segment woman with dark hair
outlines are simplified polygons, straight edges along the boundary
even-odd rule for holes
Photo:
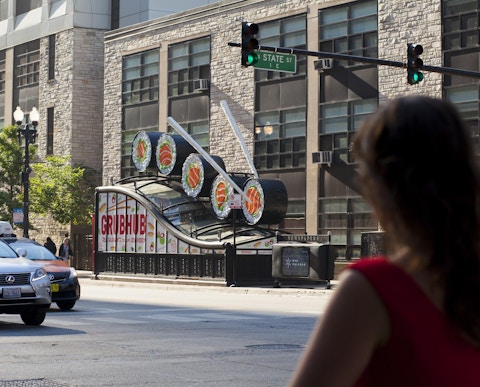
[[[479,204],[480,182],[470,136],[454,107],[450,103],[432,98],[416,96],[396,99],[383,106],[363,124],[354,141],[353,152],[357,163],[361,193],[371,206],[386,235],[388,258],[361,259],[346,270],[325,314],[319,321],[292,381],[291,386],[480,386],[480,239]]]

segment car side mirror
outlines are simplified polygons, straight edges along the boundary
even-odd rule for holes
[[[27,252],[26,249],[22,248],[18,248],[17,247],[16,252],[20,257],[25,257],[27,256]]]

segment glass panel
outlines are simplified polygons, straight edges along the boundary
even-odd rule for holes
[[[447,97],[451,102],[456,103],[468,101],[478,100],[478,87],[475,85],[469,86],[449,89],[446,91]]]
[[[457,17],[453,17],[455,18],[445,18],[443,21],[444,32],[451,32],[460,30],[460,19]]]
[[[127,56],[123,58],[123,66],[124,68],[128,68],[138,66],[141,64],[141,59],[140,55],[135,55],[131,56]]]
[[[267,168],[277,168],[280,166],[279,161],[279,157],[277,156],[268,156],[267,159]]]
[[[326,213],[348,212],[347,211],[347,200],[343,199],[326,199],[328,200],[324,200],[320,201],[320,206],[321,212]]]
[[[304,136],[306,132],[306,128],[305,123],[301,122],[303,123],[295,123],[289,124],[284,126],[284,137],[295,137]]]
[[[306,149],[306,141],[305,137],[301,138],[294,139],[294,148],[293,150],[298,152],[299,151],[305,151]]]
[[[348,27],[346,22],[342,23],[341,23],[328,26],[325,26],[321,28],[321,39],[328,39],[347,35],[348,33]]]
[[[347,231],[335,230],[333,230],[331,236],[331,240],[332,244],[337,244],[346,245],[347,243]]]
[[[208,38],[206,39],[202,39],[190,42],[191,52],[192,54],[202,52],[209,52],[210,50],[210,39]]]
[[[284,114],[284,122],[287,123],[301,121],[305,122],[306,116],[305,109],[296,109],[294,110],[285,111]]]
[[[169,50],[169,58],[175,58],[183,56],[187,56],[189,52],[188,51],[188,45],[186,44],[177,44],[179,45],[175,45],[169,46],[168,52]]]
[[[291,154],[286,154],[288,155],[281,155],[280,158],[280,165],[283,169],[284,168],[292,167],[293,164],[292,163],[293,158]]]
[[[293,142],[290,138],[290,140],[282,140],[280,146],[281,144],[281,152],[292,152],[293,150]]]
[[[296,33],[289,34],[284,37],[283,44],[286,47],[292,47],[301,46],[306,44],[306,32],[304,31],[300,31]]]
[[[337,148],[347,148],[349,144],[348,143],[348,138],[347,134],[342,134],[340,135],[338,134],[334,136],[334,147]]]
[[[474,13],[470,13],[472,14],[462,15],[461,18],[461,29],[465,30],[466,29],[472,29],[477,28],[477,15]]]
[[[201,53],[194,55],[191,56],[191,66],[197,66],[205,64],[208,64],[210,61],[210,52],[203,52],[205,53]]]
[[[350,200],[350,207],[352,212],[357,212],[355,213],[362,212],[371,212],[370,206],[363,199],[359,198],[353,198],[351,199]]]
[[[287,209],[287,214],[297,214],[304,215],[305,213],[305,200],[295,200],[289,199]]]
[[[159,55],[158,51],[148,51],[150,52],[143,53],[143,62],[144,64],[155,63],[159,61]]]
[[[267,144],[267,153],[271,154],[274,153],[278,153],[279,151],[279,142],[277,141],[268,141]]]
[[[302,17],[297,17],[286,19],[283,21],[282,25],[283,31],[284,33],[288,33],[296,31],[301,31],[306,29],[306,21],[304,16],[300,16]]]
[[[339,8],[334,8],[327,10],[320,11],[320,20],[321,24],[330,24],[340,22],[345,20],[348,18],[347,9],[346,7],[337,7]]]
[[[351,33],[354,34],[368,31],[372,31],[377,30],[377,15],[366,18],[359,19],[357,20],[353,20],[351,23]]]
[[[276,38],[280,33],[280,24],[276,22],[269,22],[271,23],[266,23],[261,25],[259,37],[261,37],[263,45],[264,44],[265,46],[264,39],[265,39],[269,37],[274,37]]]
[[[188,57],[183,57],[179,58],[173,59],[169,61],[169,70],[177,70],[182,69],[188,67]]]
[[[346,228],[347,226],[347,214],[325,214],[320,216],[320,227],[325,228]]]
[[[294,156],[293,165],[295,167],[304,167],[306,164],[305,157],[305,153],[297,154],[299,153],[292,155]]]
[[[190,132],[192,135],[195,134],[200,134],[209,133],[209,129],[208,124],[207,122],[197,122],[199,123],[194,123],[190,124]]]
[[[370,2],[355,4],[353,4],[351,8],[351,17],[353,18],[357,18],[366,16],[371,15],[376,15],[377,11],[377,3],[376,1],[372,1]]]
[[[149,64],[143,67],[143,74],[144,76],[155,75],[159,73],[159,66],[158,62],[150,64]]]
[[[256,117],[256,126],[261,126],[277,124],[279,123],[279,114],[276,112],[268,112],[270,113],[265,113],[257,114]]]
[[[345,38],[340,38],[335,40],[334,43],[334,48],[335,52],[347,52],[348,50],[348,41],[347,37],[343,37]]]

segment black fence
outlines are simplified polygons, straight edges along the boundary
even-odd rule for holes
[[[155,276],[168,279],[197,279],[225,281],[226,285],[242,285],[265,283],[273,283],[272,272],[272,255],[235,255],[233,249],[227,248],[224,254],[207,254],[199,255],[177,254],[149,254],[109,252],[96,252],[94,263],[94,273],[110,275],[114,274]]]

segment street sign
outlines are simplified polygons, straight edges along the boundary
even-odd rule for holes
[[[292,54],[288,54],[275,52],[269,52],[259,51],[258,53],[259,55],[258,62],[254,64],[254,67],[258,69],[263,69],[271,71],[285,72],[294,73],[296,72],[296,55]]]

